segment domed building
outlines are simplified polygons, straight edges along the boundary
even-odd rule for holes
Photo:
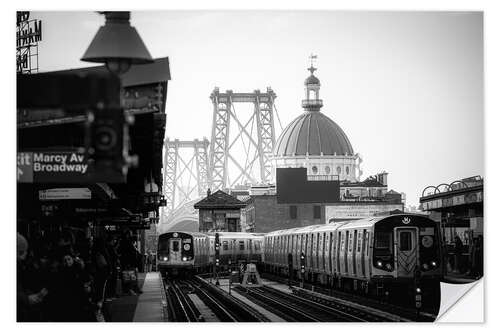
[[[267,232],[311,225],[348,221],[383,214],[390,214],[403,211],[404,194],[392,190],[388,191],[388,173],[384,171],[361,180],[360,157],[354,150],[346,134],[338,124],[322,112],[323,102],[319,95],[321,84],[319,78],[314,75],[316,69],[311,64],[310,74],[305,81],[305,98],[302,102],[303,113],[293,120],[284,130],[276,142],[273,154],[274,175],[277,183],[250,186],[248,198],[240,197],[247,205],[241,209],[241,230],[248,232]]]
[[[290,123],[284,130],[276,142],[273,159],[275,168],[300,167],[306,167],[308,178],[326,179],[337,179],[341,181],[358,182],[361,174],[359,166],[361,161],[359,154],[355,154],[351,144],[347,136],[340,126],[320,111],[323,106],[323,102],[319,97],[320,81],[314,74],[315,69],[312,65],[308,69],[311,75],[305,79],[305,99],[301,101],[304,112]]]

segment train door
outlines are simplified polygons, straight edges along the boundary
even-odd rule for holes
[[[351,243],[350,239],[352,238],[352,233],[348,230],[346,230],[345,233],[345,241],[344,256],[345,270],[345,274],[348,275],[350,270],[349,269],[349,245]]]
[[[336,233],[330,233],[329,250],[329,257],[328,255],[329,269],[330,273],[333,273],[334,271],[334,258],[333,260],[334,252],[334,248],[335,244],[334,239],[334,234]]]
[[[323,245],[323,270],[326,272],[330,272],[330,239],[331,233],[329,233],[325,232],[324,240]]]
[[[340,274],[340,264],[341,260],[340,259],[341,239],[341,232],[339,231],[335,234],[337,234],[337,237],[335,239],[335,251],[333,254],[333,258],[335,265],[336,266],[334,266],[337,273],[338,274]]]
[[[350,250],[352,258],[352,275],[355,276],[357,275],[357,269],[356,254],[357,246],[358,230],[355,230],[352,238],[352,242],[350,245]]]
[[[356,269],[358,277],[364,277],[364,258],[363,253],[364,253],[363,249],[364,249],[363,245],[366,231],[366,229],[361,230],[363,231],[360,230],[357,238],[356,259],[356,264],[357,268]]]
[[[418,259],[418,250],[417,252],[418,244],[417,240],[418,238],[418,227],[397,227],[394,231],[394,238],[395,268],[397,277],[412,277],[416,267]]]
[[[181,239],[179,238],[171,238],[169,244],[169,261],[172,262],[181,261]]]
[[[310,237],[311,235],[306,233],[305,236],[304,252],[305,258],[305,264],[306,268],[309,268],[311,264],[310,261]]]

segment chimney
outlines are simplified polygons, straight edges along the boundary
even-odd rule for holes
[[[209,187],[207,190],[207,196],[208,198],[211,194],[211,191]]]

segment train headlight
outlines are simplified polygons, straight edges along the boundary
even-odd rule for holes
[[[385,269],[391,270],[392,269],[392,265],[389,263],[387,263],[385,267],[387,268]]]
[[[437,267],[437,263],[435,261],[431,261],[431,266],[435,267],[436,265]]]
[[[430,266],[426,263],[425,262],[422,266],[426,271],[429,267]]]
[[[165,261],[168,261],[168,257],[163,257],[164,262]]]
[[[380,261],[376,261],[378,262],[376,263],[378,267],[382,267],[383,265],[383,263],[379,260]]]
[[[182,261],[187,261],[187,258],[186,257],[182,257]]]

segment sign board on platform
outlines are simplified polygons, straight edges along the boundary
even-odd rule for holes
[[[337,205],[325,206],[325,211],[326,221],[333,219],[358,219],[365,218],[373,216],[378,213],[388,212],[402,209],[402,204],[362,204],[364,205],[354,204],[351,205],[347,204]]]
[[[26,183],[47,182],[77,182],[82,179],[88,177],[89,171],[89,166],[84,154],[76,152],[18,152],[17,157],[17,178],[18,182]]]
[[[17,182],[22,183],[96,183],[107,193],[113,198],[112,190],[102,183],[122,183],[126,181],[126,176],[121,168],[95,165],[95,161],[87,159],[86,154],[76,150],[74,151],[54,151],[32,152],[17,152]]]
[[[91,199],[91,193],[90,189],[86,188],[53,188],[55,189],[39,190],[39,201],[58,200],[87,200]]]

